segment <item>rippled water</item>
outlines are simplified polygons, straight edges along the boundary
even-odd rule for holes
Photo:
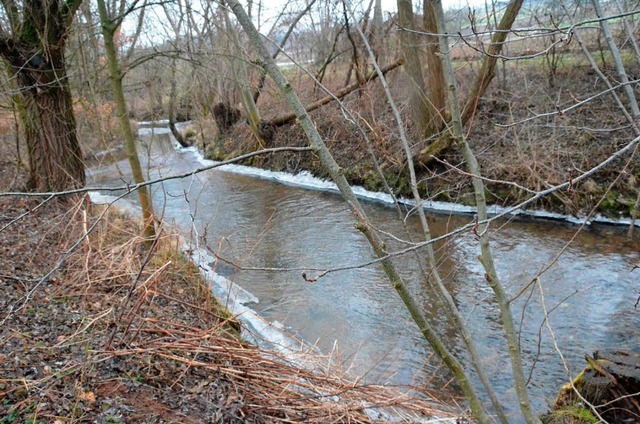
[[[217,269],[260,299],[252,307],[269,320],[276,320],[326,353],[336,349],[340,359],[370,381],[431,386],[440,366],[379,267],[374,266],[328,274],[315,283],[305,283],[300,270],[332,268],[364,263],[374,258],[363,236],[354,227],[353,218],[337,194],[303,189],[222,170],[213,170],[180,180],[172,180],[154,186],[154,207],[168,220],[174,220],[186,231],[205,239],[209,247],[234,264],[247,268],[255,267],[296,269],[289,271],[241,271],[229,263]],[[520,327],[522,347],[535,410],[543,413],[567,375],[553,342],[554,338],[573,373],[583,368],[583,356],[599,349],[640,349],[640,310],[633,309],[640,289],[640,270],[632,271],[634,265],[640,263],[639,242],[626,239],[624,227],[592,226],[577,233],[579,226],[550,222],[503,222],[492,227],[497,269],[509,296],[515,296],[542,270],[538,283],[515,300],[512,307]],[[516,404],[499,314],[477,257],[479,249],[473,234],[465,234],[437,245],[442,274],[476,339],[496,390],[511,410]],[[187,172],[201,166],[194,151],[174,151],[166,135],[145,138],[149,175],[155,177]],[[420,272],[421,257],[411,254],[396,260],[412,289],[455,351],[464,351],[456,330],[447,325]],[[407,233],[393,208],[368,202],[364,207],[377,228],[406,240]],[[431,216],[432,233],[435,237],[469,222],[469,216]],[[121,178],[114,165],[92,171],[93,184],[117,183],[122,178],[129,180],[126,162],[116,164],[125,176]],[[420,233],[417,220],[409,218],[406,227],[415,235]],[[552,336],[543,320],[545,307],[550,313]],[[389,240],[391,248],[406,247],[397,241]],[[310,277],[319,272],[306,271]]]

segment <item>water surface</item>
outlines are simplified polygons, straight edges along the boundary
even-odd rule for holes
[[[337,194],[303,189],[218,169],[182,179],[166,181],[153,187],[155,209],[167,220],[176,222],[188,236],[197,237],[230,263],[220,264],[218,271],[260,298],[252,307],[268,320],[277,321],[325,353],[333,352],[353,372],[372,382],[429,386],[436,383],[443,370],[378,265],[330,273],[311,284],[301,278],[302,269],[311,277],[320,273],[312,269],[327,269],[368,262],[375,257],[363,236],[354,227],[354,219]],[[510,297],[514,296],[530,285],[513,304],[535,410],[543,413],[567,377],[562,357],[573,374],[583,368],[583,356],[599,349],[637,349],[640,344],[640,312],[633,308],[638,296],[640,270],[631,271],[640,261],[639,242],[627,240],[624,228],[594,225],[581,230],[575,225],[550,222],[501,222],[491,228],[497,270]],[[485,364],[498,393],[510,410],[517,407],[498,309],[477,257],[480,249],[473,233],[465,233],[437,245],[440,271],[477,340]],[[399,257],[396,262],[407,282],[452,349],[464,358],[463,347],[456,330],[446,323],[443,314],[423,278],[423,252]],[[148,176],[155,177],[185,173],[202,166],[194,151],[175,151],[166,134],[143,138],[143,149]],[[411,216],[404,227],[395,208],[368,202],[364,208],[377,229],[407,240],[420,234],[419,223]],[[125,175],[119,175],[114,164],[92,171],[92,184],[120,184],[130,180],[127,162],[116,164]],[[432,235],[436,237],[470,222],[470,216],[430,216]],[[390,249],[404,248],[408,245],[386,236]],[[289,271],[243,270],[239,268],[283,268]],[[548,327],[544,320],[545,309],[550,313]]]

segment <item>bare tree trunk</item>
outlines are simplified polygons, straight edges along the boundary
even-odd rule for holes
[[[486,272],[485,279],[493,291],[500,311],[507,342],[516,393],[518,397],[520,409],[526,422],[537,424],[541,422],[532,410],[529,399],[520,351],[520,345],[508,297],[497,275],[489,242],[489,229],[487,224],[482,224],[478,229],[481,252],[480,260]],[[472,178],[479,222],[483,222],[488,219],[484,186],[478,162],[465,137],[463,130],[463,123],[459,105],[457,99],[457,84],[449,52],[448,37],[444,36],[439,39],[446,81],[449,92],[449,107],[453,124],[452,129],[453,137],[462,153]],[[444,15],[441,0],[435,0],[436,16],[439,28],[444,28]]]
[[[344,0],[342,1],[343,9],[343,13],[345,24],[345,33],[351,45],[352,49],[352,64],[350,68],[355,70],[356,80],[361,87],[365,83],[364,78],[359,60],[357,46],[351,34],[351,27],[349,21],[349,16],[347,10],[347,6]],[[347,78],[345,85],[347,85],[349,81]]]
[[[428,75],[427,79],[429,92],[430,106],[433,109],[431,113],[434,121],[431,126],[437,131],[440,131],[443,127],[446,120],[444,116],[446,104],[446,88],[440,55],[440,50],[438,37],[427,35],[426,40]],[[424,0],[423,5],[423,18],[424,28],[427,33],[438,34],[438,29],[432,0]]]
[[[187,143],[185,139],[176,127],[176,101],[179,97],[177,93],[176,65],[176,59],[171,59],[171,71],[170,94],[169,104],[168,108],[169,122],[169,127],[172,134],[178,143],[183,147],[188,147],[190,143]]]
[[[227,31],[230,35],[234,53],[233,57],[230,58],[232,68],[234,72],[235,76],[234,82],[240,91],[241,95],[241,101],[247,120],[252,132],[261,146],[266,142],[269,142],[271,137],[265,136],[265,131],[263,131],[262,119],[251,91],[245,58],[241,57],[243,53],[240,44],[239,38],[236,30],[230,20],[226,8],[222,8],[222,12],[225,18],[225,22]]]
[[[431,120],[431,114],[424,83],[417,38],[412,32],[406,31],[400,31],[400,38],[402,51],[406,62],[405,69],[410,81],[410,93],[409,98],[411,114],[421,137],[428,133]],[[414,29],[414,19],[413,8],[411,0],[397,0],[398,16],[399,23],[403,28]]]
[[[373,38],[372,47],[375,53],[376,59],[380,66],[384,66],[386,63],[386,53],[384,44],[383,39],[383,20],[382,11],[381,0],[375,0],[373,20],[372,23],[372,32]]]
[[[617,72],[621,82],[625,84],[623,88],[628,98],[631,110],[634,117],[640,116],[640,111],[633,87],[629,84],[629,80],[619,51],[616,45],[606,20],[602,20],[600,23],[601,28],[608,46],[612,54]],[[592,3],[599,19],[603,17],[603,12],[599,0],[592,0]]]
[[[486,52],[481,69],[468,96],[461,114],[462,122],[465,126],[475,113],[479,100],[484,94],[495,75],[495,71],[497,60],[508,34],[522,6],[524,0],[511,0],[507,7],[498,27]],[[448,132],[445,132],[435,141],[420,152],[417,158],[417,162],[421,165],[426,165],[431,162],[432,156],[437,157],[441,155],[453,145],[453,141]]]
[[[634,50],[636,57],[635,56],[636,61],[640,61],[640,47],[638,43],[634,34],[634,29],[629,22],[628,17],[622,17],[621,19],[623,20],[629,43],[631,44]],[[615,3],[618,11],[622,15],[625,11],[621,6],[619,1],[615,0],[614,3]]]
[[[117,57],[116,47],[114,38],[119,24],[114,22],[114,18],[110,17],[104,0],[97,0],[109,72],[112,83],[112,88],[121,129],[124,139],[126,151],[135,183],[139,184],[145,182],[138,154],[134,134],[128,116],[128,111],[122,84],[123,76]],[[144,230],[144,235],[149,243],[155,238],[155,229],[154,214],[150,194],[147,186],[138,188],[138,194],[142,209]]]

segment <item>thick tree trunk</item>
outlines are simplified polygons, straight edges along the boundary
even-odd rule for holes
[[[17,80],[23,98],[24,114],[23,113],[25,136],[29,154],[30,176],[27,188],[41,192],[59,191],[81,187],[85,184],[85,176],[81,150],[78,142],[69,86],[65,76],[64,49],[50,50],[50,60],[46,62],[35,54],[28,63],[16,69]]]
[[[62,191],[81,187],[85,184],[84,166],[76,132],[76,126],[65,65],[65,49],[66,41],[73,18],[82,0],[25,0],[20,2],[2,1],[3,20],[0,35],[0,56],[8,66],[23,99],[24,110],[20,115],[24,128],[29,157],[30,175],[27,188],[41,192]]]
[[[411,85],[409,89],[409,99],[411,114],[421,137],[428,133],[431,121],[431,109],[428,103],[428,99],[425,88],[422,70],[422,66],[419,55],[419,43],[415,34],[404,30],[399,33],[400,37],[402,52],[406,62],[405,69]],[[414,21],[413,6],[411,0],[397,0],[398,16],[399,23],[403,28],[414,29]]]
[[[446,97],[447,97],[445,80],[440,55],[439,41],[437,36],[426,36],[427,64],[427,83],[430,96],[430,107],[433,109],[431,113],[434,123],[430,126],[439,132],[444,126],[446,120],[445,117]],[[423,22],[425,31],[434,34],[438,34],[438,28],[432,0],[425,0],[423,3]]]

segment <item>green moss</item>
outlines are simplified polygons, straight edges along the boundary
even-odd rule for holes
[[[363,185],[365,189],[372,191],[379,191],[383,189],[383,183],[378,173],[373,171],[368,171],[363,177]]]
[[[206,158],[212,160],[224,160],[226,156],[224,149],[221,146],[217,145],[212,145],[207,148],[205,155]]]
[[[621,203],[618,192],[611,190],[607,192],[599,207],[600,211],[606,216],[613,217],[618,217],[622,214],[627,213],[629,209],[628,206]]]
[[[598,418],[594,415],[592,411],[582,406],[572,406],[565,409],[555,411],[541,418],[542,422],[546,424],[595,424],[599,422]]]

